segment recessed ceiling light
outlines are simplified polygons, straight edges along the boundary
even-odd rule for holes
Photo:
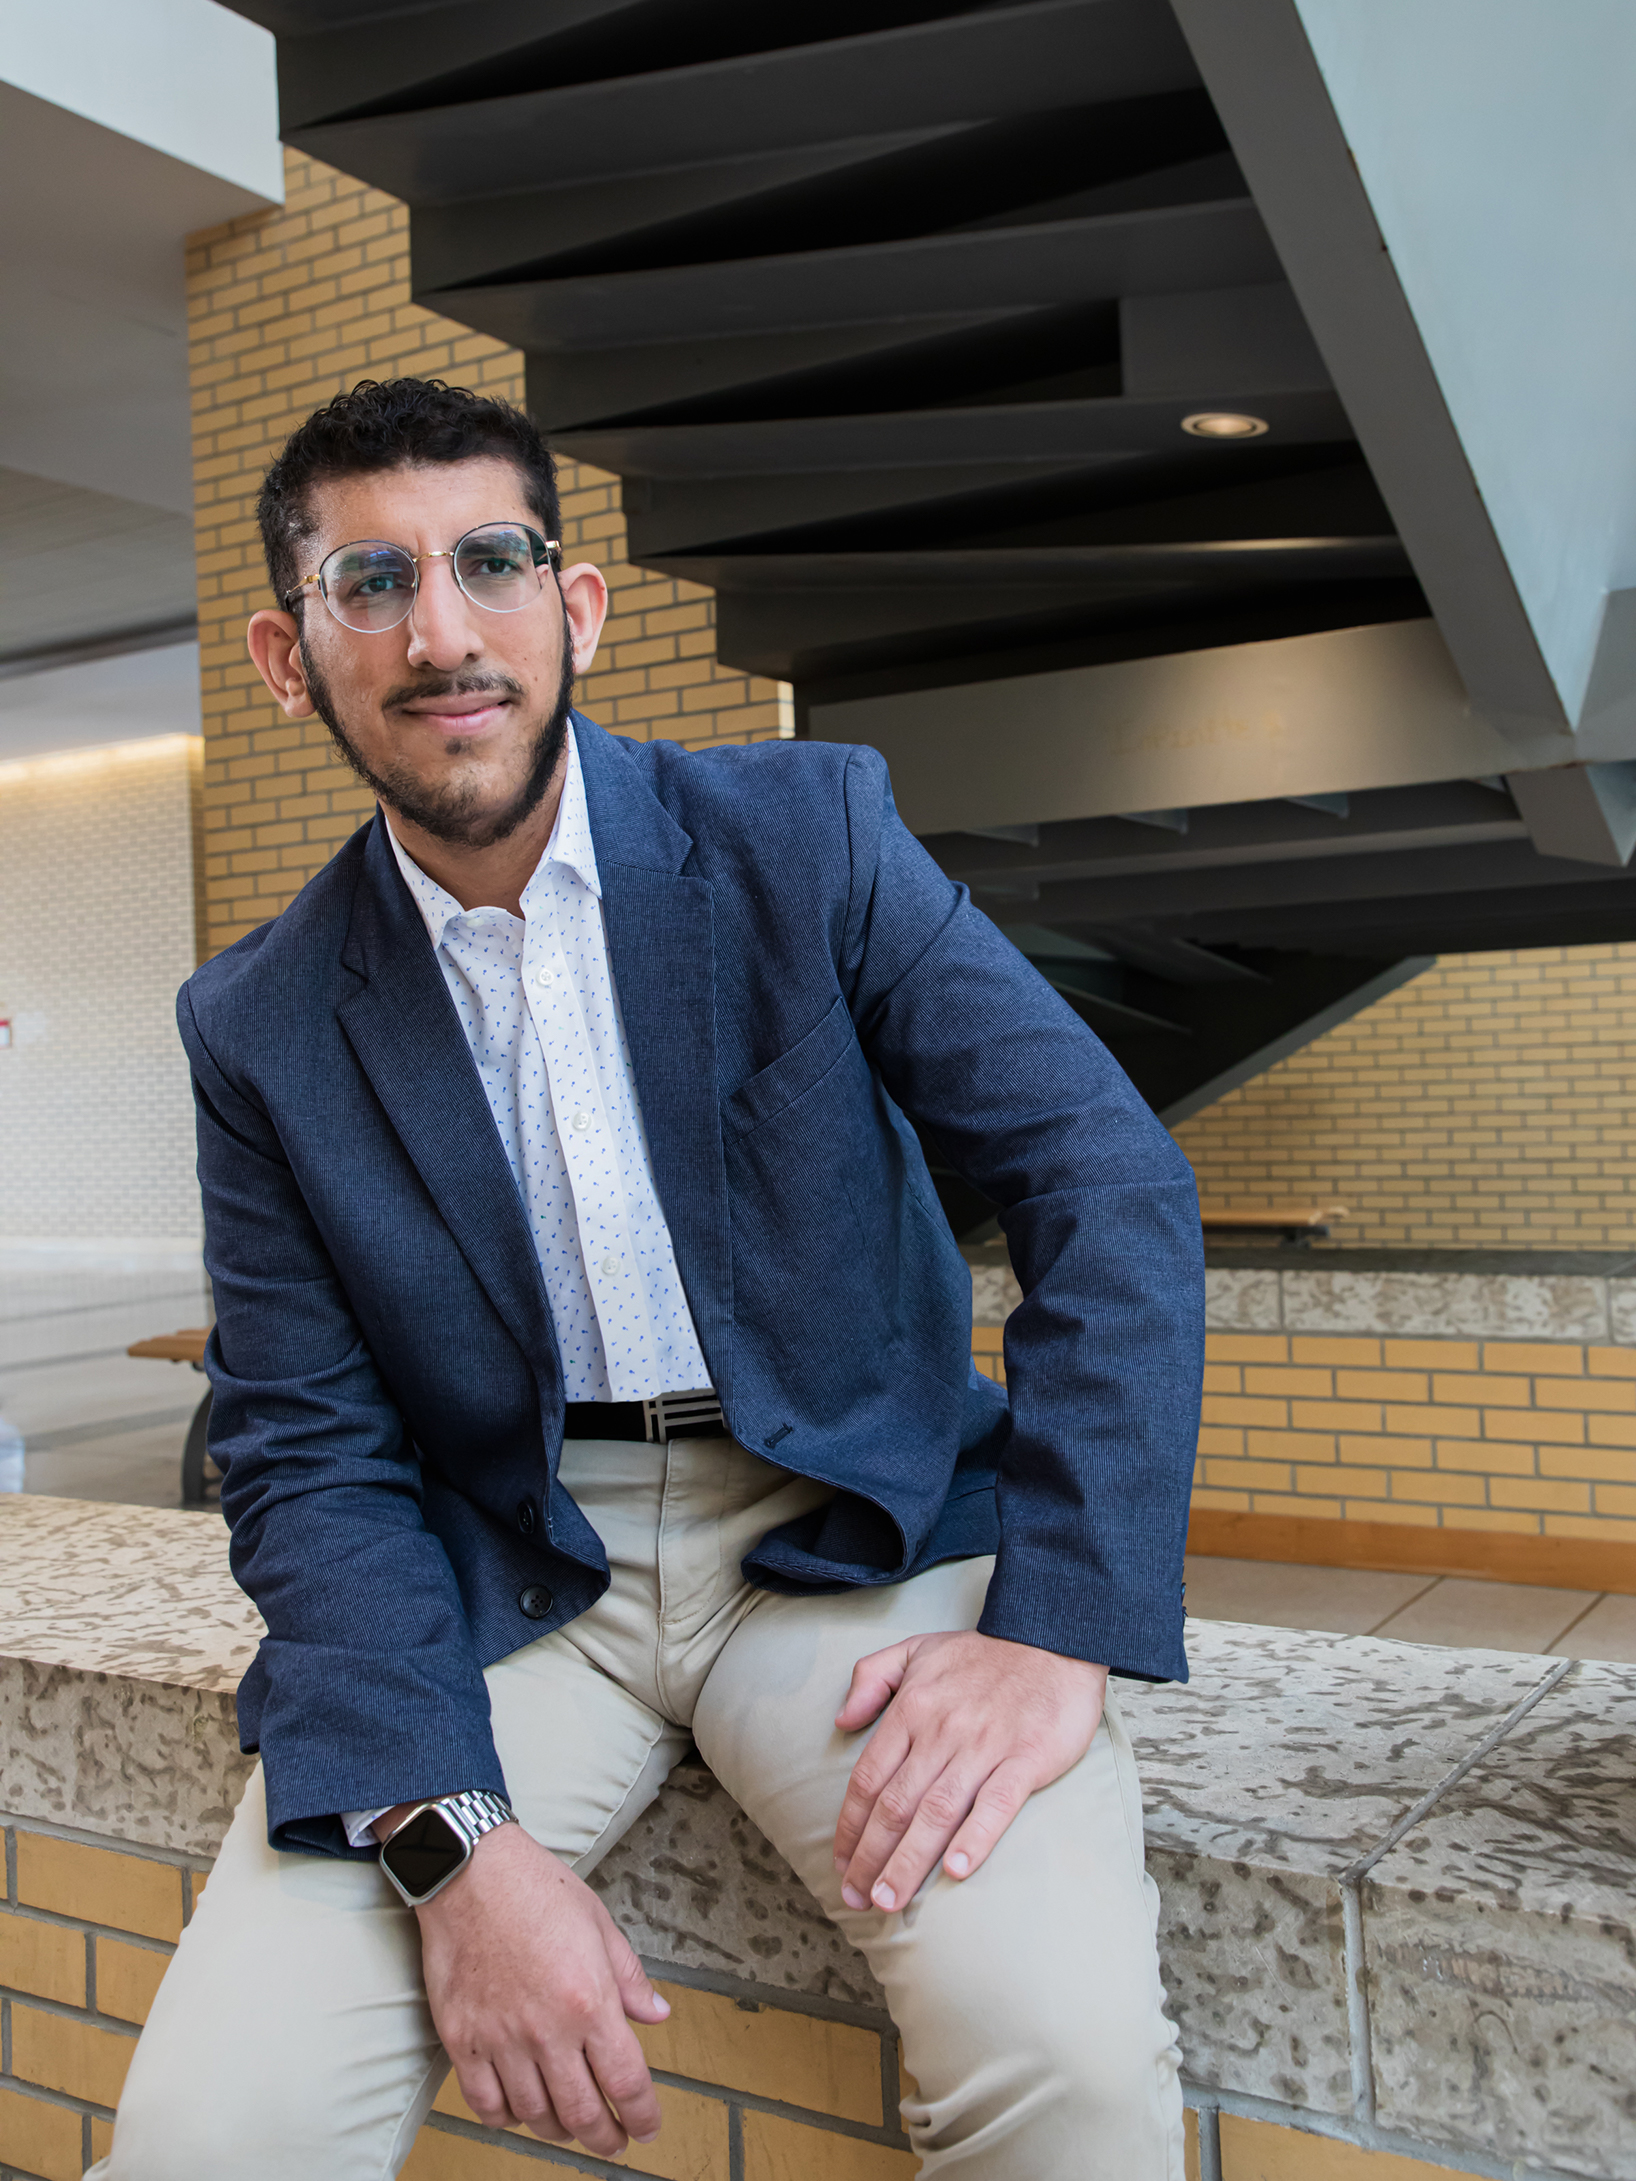
[[[1191,435],[1214,439],[1246,439],[1266,434],[1269,427],[1264,419],[1245,414],[1224,412],[1203,412],[1190,415],[1182,419],[1182,429]]]

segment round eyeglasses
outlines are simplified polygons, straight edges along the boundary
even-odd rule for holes
[[[419,562],[448,558],[457,585],[470,602],[490,612],[520,612],[541,594],[545,569],[560,568],[561,544],[524,525],[502,522],[481,525],[464,534],[451,550],[415,556],[391,542],[367,539],[338,547],[288,595],[287,607],[301,591],[315,586],[334,620],[359,633],[384,633],[400,625],[412,612],[419,586]]]

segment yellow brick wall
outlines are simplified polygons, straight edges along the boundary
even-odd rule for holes
[[[1210,1333],[1194,1508],[1510,1532],[1636,1543],[1636,1350],[1598,1345],[1253,1334]]]
[[[78,2181],[85,2165],[106,2152],[124,2075],[170,1955],[208,1877],[207,1861],[73,1839],[22,1821],[2,1828],[0,1867],[9,1874],[0,1914],[0,2082],[0,2181],[13,2173],[45,2181]],[[770,2005],[666,1980],[659,1985],[674,2010],[664,2025],[638,2030],[659,2088],[665,2123],[657,2143],[632,2152],[621,2165],[665,2181],[912,2181],[920,2163],[906,2148],[897,2117],[898,2047],[891,2027]],[[479,2126],[450,2077],[404,2168],[405,2181],[526,2181],[544,2167],[584,2169],[583,2155],[558,2153],[516,2130],[497,2136]]]
[[[1636,1545],[1636,1350],[1599,1344],[1317,1336],[1213,1331],[1207,1335],[1204,1399],[1192,1504],[1195,1510],[1359,1521]],[[984,1374],[1003,1382],[1002,1327],[975,1325],[973,1358]]]
[[[1342,1246],[1626,1250],[1636,1241],[1636,944],[1454,956],[1181,1125],[1176,1132],[1208,1201],[1240,1208],[1298,1202],[1343,1201],[1353,1215],[1332,1236]]]
[[[270,602],[252,511],[264,468],[292,429],[315,408],[364,377],[436,376],[522,402],[522,355],[410,303],[407,213],[401,204],[301,155],[286,153],[286,205],[189,238],[187,274],[206,778],[203,792],[205,950],[212,953],[277,912],[370,812],[370,795],[335,756],[320,722],[288,723],[266,694],[245,653],[243,625],[253,610]],[[564,546],[604,567],[614,595],[598,662],[579,692],[580,705],[607,728],[643,739],[666,735],[691,745],[758,740],[793,732],[793,703],[787,686],[720,667],[715,658],[713,594],[629,566],[617,479],[567,461],[561,474]]]
[[[108,2153],[122,2083],[167,1962],[208,1878],[207,1860],[66,1837],[25,1821],[0,1821],[0,1867],[6,1874],[0,1934],[0,2181],[79,2181],[85,2166]],[[902,2074],[892,2030],[662,1980],[673,2011],[667,2023],[639,2032],[659,2090],[664,2126],[655,2144],[633,2148],[618,2167],[660,2181],[912,2181],[920,2162],[904,2145],[893,2110]],[[1450,2170],[1319,2138],[1282,2125],[1209,2112],[1202,2122],[1219,2145],[1221,2181],[1419,2181]],[[491,2134],[466,2108],[451,2077],[402,2169],[404,2181],[533,2181],[543,2170],[592,2170],[584,2155],[538,2143],[519,2130]],[[1201,2116],[1187,2113],[1187,2181],[1199,2181]],[[201,2024],[200,2052],[208,2052],[211,2031]]]

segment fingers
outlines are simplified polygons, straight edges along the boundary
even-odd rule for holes
[[[555,2112],[542,2075],[533,2055],[524,2048],[505,2052],[480,2066],[489,2083],[479,2086],[475,2079],[480,2069],[459,2070],[462,2093],[483,2124],[495,2130],[521,2124],[543,2140],[563,2142],[568,2135]]]
[[[625,1935],[609,1916],[603,1935],[609,1962],[624,2013],[630,2019],[653,2026],[669,2017],[670,2003],[653,1986]]]
[[[912,1638],[868,1656],[855,1664],[847,1696],[836,1718],[836,1726],[844,1732],[857,1731],[875,1719],[902,1683],[913,1646]]]
[[[497,2130],[512,2125],[519,2117],[512,2107],[495,2065],[488,2058],[456,2060],[456,2071],[461,2093],[469,2107],[483,2125]]]
[[[629,2136],[617,2115],[611,2111],[590,2063],[588,2051],[584,2049],[556,2053],[547,2064],[550,2099],[564,2133],[594,2155],[609,2159],[619,2158],[628,2146]],[[657,2100],[653,2100],[650,2134],[657,2131]]]
[[[957,1880],[968,1876],[982,1865],[1029,1798],[1037,1784],[1026,1767],[1015,1759],[1002,1762],[982,1785],[965,1820],[954,1835],[943,1858],[945,1871]]]
[[[659,2133],[661,2117],[658,2097],[641,2048],[627,2025],[621,2022],[611,2034],[593,2036],[586,2045],[586,2058],[601,2096],[613,2109],[625,2133],[639,2142],[649,2142]],[[580,2137],[590,2149],[596,2147],[588,2137]]]
[[[888,1713],[854,1766],[838,1819],[834,1845],[836,1871],[845,1873],[852,1862],[878,1798],[888,1781],[899,1771],[910,1750],[911,1738],[905,1723],[893,1713]]]
[[[964,1758],[938,1768],[936,1761],[905,1764],[881,1791],[843,1883],[843,1898],[850,1908],[872,1905],[888,1914],[904,1906],[935,1867],[972,1807],[983,1776],[980,1766]]]

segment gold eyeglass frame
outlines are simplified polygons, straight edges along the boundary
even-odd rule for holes
[[[393,541],[382,539],[364,539],[349,541],[332,549],[314,572],[300,581],[285,598],[285,611],[303,591],[315,588],[332,620],[354,634],[389,634],[411,617],[419,592],[419,566],[422,561],[444,558],[451,561],[451,573],[463,597],[484,612],[507,613],[525,610],[526,606],[511,608],[491,606],[469,594],[453,564],[462,545],[478,532],[496,528],[520,529],[543,546],[547,565],[554,573],[560,573],[562,550],[561,540],[547,539],[530,525],[519,524],[503,517],[472,526],[456,540],[455,547],[414,556]],[[331,603],[321,581],[323,568],[338,553],[378,544],[401,554],[416,568],[415,587],[406,610],[398,620],[381,628],[362,629],[342,620]]]

